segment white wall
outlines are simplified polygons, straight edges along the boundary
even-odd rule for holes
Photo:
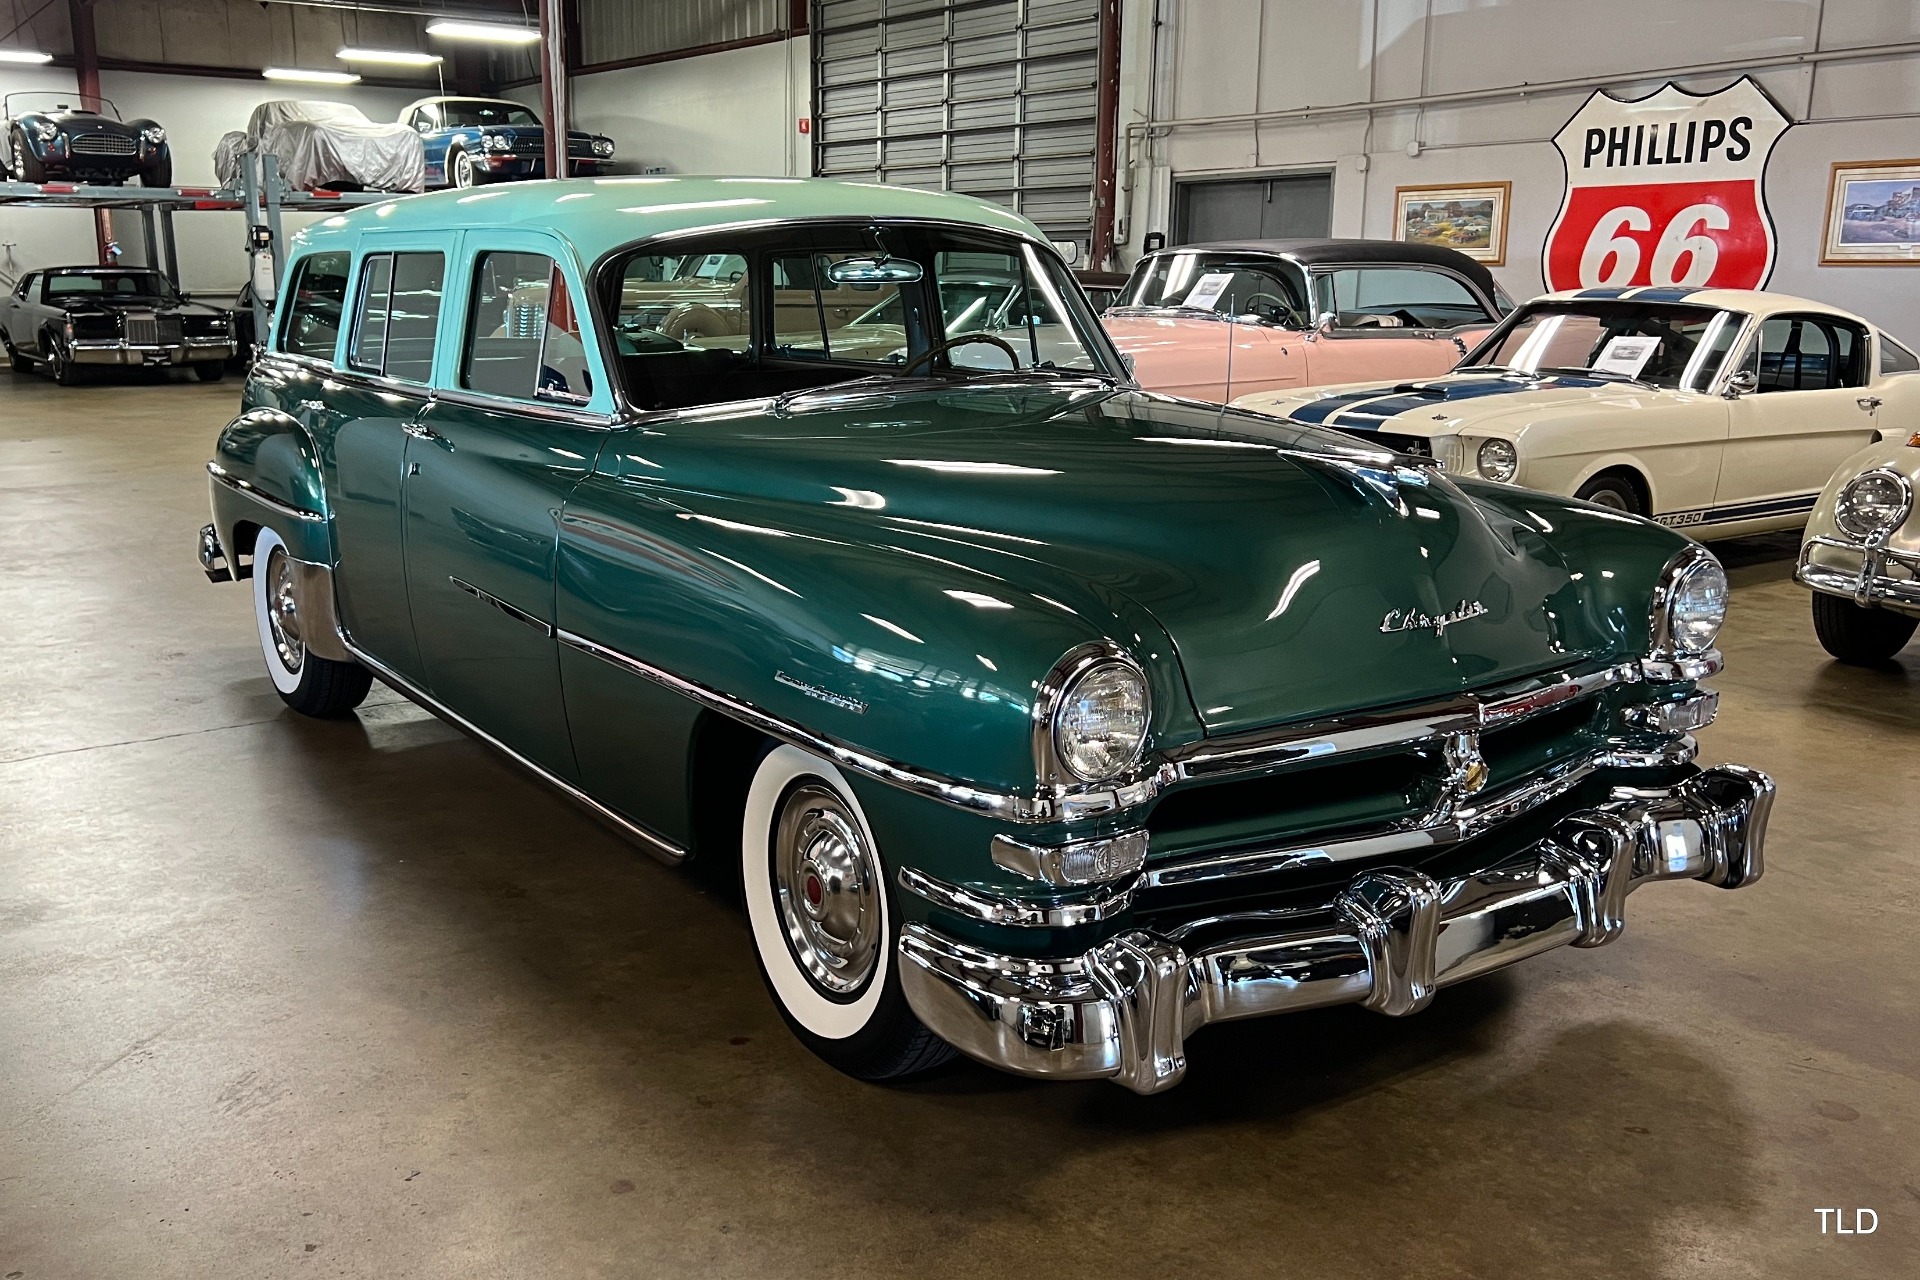
[[[798,134],[798,119],[810,115],[810,42],[800,38],[577,77],[571,85],[572,126],[606,134],[616,140],[616,171],[632,173],[646,166],[663,165],[673,173],[789,176],[811,172],[810,137]],[[539,101],[537,85],[515,95],[531,103]]]
[[[1334,172],[1333,234],[1390,236],[1395,186],[1498,180],[1513,182],[1507,261],[1493,272],[1516,298],[1541,290],[1540,250],[1564,191],[1564,171],[1550,140],[1590,91],[1516,94],[1469,105],[1330,113],[1316,119],[1188,127],[1174,123],[1200,117],[1334,107],[1600,75],[1622,76],[1606,87],[1618,96],[1640,96],[1670,78],[1661,69],[1920,39],[1920,5],[1870,0],[1624,0],[1600,7],[1585,0],[1125,0],[1121,120],[1149,128],[1122,145],[1124,241],[1131,262],[1146,231],[1172,231],[1172,186],[1178,179],[1314,169]],[[1910,341],[1920,340],[1920,269],[1818,266],[1830,163],[1920,156],[1920,56],[1760,70],[1754,76],[1796,123],[1773,152],[1766,188],[1778,235],[1778,256],[1769,287],[1821,299],[1861,313]],[[1694,92],[1711,91],[1737,79],[1738,71],[1679,81]]]
[[[128,72],[102,71],[100,92],[117,106],[124,118],[152,118],[167,129],[173,154],[175,185],[215,187],[212,153],[221,134],[242,128],[258,103],[279,98],[321,98],[352,103],[374,120],[394,120],[406,103],[438,91],[429,79],[417,90],[372,87],[272,84],[254,77],[230,79]],[[96,254],[90,211],[0,207],[0,242],[17,241],[12,262],[0,255],[7,274],[53,265],[93,262]],[[238,212],[179,212],[174,221],[184,289],[233,292],[245,280],[244,219]],[[3,78],[6,90],[37,88],[75,90],[73,72],[49,68],[8,68]],[[140,214],[116,213],[113,230],[128,263],[144,262],[144,236]],[[284,228],[289,235],[320,215],[287,215]]]

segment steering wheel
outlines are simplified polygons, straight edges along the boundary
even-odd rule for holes
[[[1292,309],[1285,299],[1268,292],[1257,292],[1247,296],[1242,305],[1242,309],[1247,312],[1252,312],[1257,301],[1263,299],[1269,300],[1273,305],[1273,309],[1276,314],[1283,315],[1289,313]]]
[[[1021,367],[1019,353],[1003,340],[984,333],[970,333],[950,337],[909,360],[899,370],[904,376],[937,356],[959,346],[971,343],[984,343],[994,345],[1008,356],[1012,369],[1017,370]]]

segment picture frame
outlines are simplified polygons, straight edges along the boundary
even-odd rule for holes
[[[1484,182],[1402,186],[1395,188],[1394,240],[1402,242],[1428,244],[1450,248],[1491,267],[1505,264],[1508,219],[1512,184],[1508,181]]]
[[[1920,266],[1920,158],[1890,160],[1834,162],[1831,169],[1820,266]]]

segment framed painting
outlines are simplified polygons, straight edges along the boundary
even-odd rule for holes
[[[1395,193],[1394,239],[1404,242],[1426,244],[1454,249],[1486,265],[1504,265],[1511,182],[1499,182],[1397,187]]]
[[[1821,265],[1920,265],[1920,159],[1836,162],[1831,171]]]

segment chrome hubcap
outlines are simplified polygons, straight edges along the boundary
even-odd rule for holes
[[[1628,511],[1627,503],[1617,491],[1609,489],[1596,491],[1589,500],[1599,506],[1624,513]]]
[[[267,570],[267,614],[269,629],[279,660],[289,673],[298,673],[303,663],[305,651],[297,608],[292,564],[282,548],[276,546],[270,554]]]
[[[858,990],[873,972],[882,943],[879,869],[854,817],[838,794],[823,784],[804,783],[790,792],[777,824],[773,861],[781,920],[793,953],[812,981],[831,995],[845,996]]]
[[[473,170],[471,158],[463,152],[456,157],[454,164],[454,185],[463,188],[472,186]]]

